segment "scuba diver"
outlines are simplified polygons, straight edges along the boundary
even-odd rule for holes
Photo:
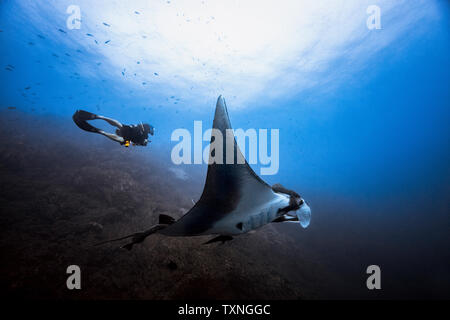
[[[148,124],[128,125],[121,124],[119,121],[85,111],[81,110],[77,110],[73,116],[73,120],[78,127],[86,131],[100,134],[127,147],[132,143],[133,145],[146,146],[149,141],[148,138],[148,134],[154,136],[154,127]],[[115,134],[106,132],[91,125],[87,121],[98,119],[103,120],[117,128]]]

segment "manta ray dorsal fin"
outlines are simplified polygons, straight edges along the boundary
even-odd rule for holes
[[[220,95],[217,101],[213,125],[213,129],[219,130],[222,134],[223,140],[222,146],[216,145],[216,148],[222,147],[223,161],[215,163],[211,162],[212,152],[210,154],[210,163],[208,166],[207,176],[203,192],[201,197],[191,210],[176,223],[161,232],[170,235],[191,235],[208,234],[208,231],[220,220],[238,208],[242,209],[254,207],[264,201],[269,201],[275,197],[271,187],[258,177],[245,160],[233,136],[232,141],[234,148],[227,148],[226,143],[226,132],[228,128],[232,130],[224,98]],[[227,152],[233,152],[233,163],[227,163]],[[239,210],[243,215],[247,214],[250,210]],[[238,163],[237,161],[239,155],[245,161]],[[211,138],[211,143],[214,141],[213,134]]]

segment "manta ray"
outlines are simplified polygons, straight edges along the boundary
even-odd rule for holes
[[[223,142],[223,159],[229,159],[230,155],[226,152],[233,152],[230,163],[219,163],[219,161],[211,161],[214,152],[210,150],[210,158],[205,185],[201,197],[187,213],[178,220],[163,214],[159,215],[159,223],[145,231],[136,233],[120,238],[106,241],[99,244],[131,238],[131,242],[121,247],[131,250],[134,244],[141,243],[151,234],[158,233],[167,236],[191,236],[214,235],[215,237],[204,243],[223,242],[231,240],[236,236],[255,230],[269,223],[289,222],[298,223],[305,228],[310,224],[311,211],[305,200],[296,192],[285,188],[279,184],[270,186],[255,173],[244,158],[233,135],[231,141],[235,148],[227,148]],[[232,129],[229,118],[225,100],[221,95],[217,101],[213,123],[213,128],[221,132],[223,137]],[[211,140],[211,147],[214,140],[213,134]],[[244,161],[237,161],[238,157]]]

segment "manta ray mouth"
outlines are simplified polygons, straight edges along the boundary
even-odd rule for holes
[[[311,218],[311,211],[310,207],[305,203],[307,202],[303,202],[299,209],[296,210],[295,213],[298,219],[300,224],[303,228],[307,228],[309,226]]]

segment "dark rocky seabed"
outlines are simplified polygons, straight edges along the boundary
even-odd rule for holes
[[[387,288],[384,293],[368,291],[365,287],[365,266],[382,258],[384,254],[395,255],[401,252],[375,245],[369,256],[366,249],[371,229],[336,227],[337,220],[334,212],[325,218],[314,212],[311,228],[304,230],[292,225],[268,225],[252,234],[245,234],[225,244],[201,245],[211,237],[172,238],[155,234],[129,252],[119,248],[119,242],[96,247],[91,244],[143,230],[157,222],[158,215],[164,213],[179,218],[192,206],[192,199],[198,199],[201,193],[207,167],[193,169],[186,180],[178,179],[158,154],[158,150],[151,145],[145,150],[137,148],[126,149],[100,136],[78,131],[69,120],[59,124],[55,119],[26,115],[14,110],[1,112],[0,174],[1,178],[0,207],[1,296],[10,298],[127,299],[297,299],[344,298],[399,298],[424,294],[441,296],[448,294],[445,285],[434,293],[432,288],[420,292],[421,283],[431,280],[437,282],[431,271],[417,282],[408,281],[408,274],[400,276],[407,280],[406,286],[394,281],[391,289],[388,281],[383,283]],[[73,264],[80,265],[82,274],[82,289],[69,291],[66,287],[66,267]],[[410,256],[402,251],[406,260]]]

